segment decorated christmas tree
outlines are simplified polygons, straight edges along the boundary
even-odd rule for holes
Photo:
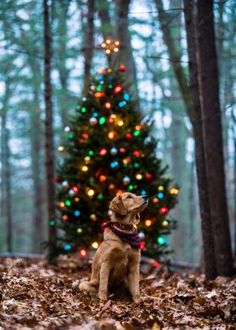
[[[176,202],[178,190],[166,175],[166,168],[161,167],[161,162],[156,156],[157,141],[151,136],[152,126],[149,120],[145,119],[137,107],[127,85],[126,69],[125,65],[120,65],[117,70],[109,68],[99,70],[99,76],[92,80],[89,88],[78,104],[75,115],[70,121],[70,125],[65,128],[66,141],[57,149],[62,153],[63,163],[58,169],[57,184],[57,190],[58,226],[62,231],[57,243],[57,253],[73,252],[77,251],[82,256],[86,256],[88,249],[97,249],[102,239],[101,224],[109,219],[109,203],[116,195],[126,191],[148,196],[149,204],[146,210],[142,215],[139,230],[143,254],[154,258],[160,261],[170,250],[167,237],[175,226],[175,220],[171,220],[168,215]],[[102,45],[108,55],[118,51],[119,43],[108,40]]]

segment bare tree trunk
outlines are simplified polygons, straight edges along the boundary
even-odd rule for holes
[[[83,86],[84,93],[87,89],[89,84],[90,78],[90,73],[91,69],[93,52],[94,44],[94,22],[95,4],[95,0],[87,0],[87,23],[85,31],[84,48],[84,88]]]
[[[48,218],[49,232],[48,230],[49,240],[49,260],[53,257],[54,247],[56,243],[55,211],[55,197],[54,174],[54,150],[53,127],[52,90],[51,79],[51,39],[50,18],[48,0],[43,0],[44,8],[44,73],[45,95],[45,112],[46,116],[45,121],[45,142],[46,164],[45,162],[46,169],[47,191]]]
[[[116,16],[117,20],[116,33],[117,37],[120,42],[120,50],[117,57],[118,61],[118,65],[121,64],[125,64],[127,69],[127,76],[130,83],[134,88],[134,95],[137,101],[138,101],[137,73],[134,59],[132,51],[131,40],[129,29],[129,24],[128,13],[130,4],[130,0],[115,0],[116,10]]]
[[[213,1],[197,0],[197,14],[196,29],[198,74],[200,97],[201,109],[203,125],[203,136],[205,148],[205,155],[210,204],[212,223],[214,230],[215,247],[217,268],[218,274],[228,276],[232,275],[233,271],[231,245],[229,226],[228,211],[226,198],[224,164],[221,116],[219,98],[219,90],[218,77],[217,58],[215,44],[214,19],[213,12]]]
[[[6,217],[6,231],[7,235],[6,237],[7,249],[8,253],[13,251],[13,242],[12,238],[13,236],[12,213],[11,185],[11,169],[10,160],[9,139],[10,137],[9,130],[6,125],[7,121],[7,113],[9,105],[10,91],[10,83],[7,78],[5,85],[5,94],[3,100],[2,110],[1,131],[1,143],[2,165],[2,201],[3,211]]]

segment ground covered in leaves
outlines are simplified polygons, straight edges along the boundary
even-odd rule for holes
[[[57,266],[48,266],[44,260],[34,262],[24,259],[15,259],[5,258],[0,260],[0,295],[1,299],[0,314],[0,325],[5,329],[57,329],[102,330],[171,329],[236,329],[236,280],[219,277],[214,281],[206,282],[203,276],[191,273],[183,275],[161,271],[143,276],[141,280],[141,294],[142,300],[140,304],[135,305],[127,294],[121,291],[111,294],[108,301],[104,303],[99,302],[96,298],[87,297],[78,290],[78,285],[81,280],[89,277],[89,268],[68,259],[62,259]]]

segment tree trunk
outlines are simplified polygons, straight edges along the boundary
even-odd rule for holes
[[[7,123],[7,113],[9,105],[10,91],[10,83],[9,79],[6,79],[5,86],[5,94],[3,100],[2,109],[1,114],[2,112],[1,125],[1,144],[2,166],[1,174],[2,180],[2,212],[6,218],[6,243],[8,252],[13,252],[13,238],[12,240],[13,235],[12,212],[11,186],[11,169],[10,160],[9,139],[10,137],[9,130],[6,125]]]
[[[231,245],[227,204],[226,200],[225,179],[222,134],[221,114],[220,110],[217,59],[215,44],[214,19],[213,12],[213,1],[197,0],[197,12],[196,29],[198,76],[201,108],[203,127],[203,136],[205,148],[205,153],[206,167],[212,223],[214,229],[215,249],[217,260],[216,259],[218,275],[230,276],[233,272]]]
[[[87,23],[85,31],[84,46],[84,81],[83,88],[84,94],[87,89],[89,85],[90,77],[90,73],[91,69],[93,52],[94,44],[94,22],[95,4],[95,0],[87,0]]]
[[[48,0],[43,0],[44,8],[44,79],[45,89],[44,93],[45,99],[45,148],[46,160],[45,164],[46,168],[47,192],[48,223],[49,229],[48,233],[49,237],[49,246],[48,257],[50,261],[53,257],[54,248],[53,248],[56,243],[55,211],[55,197],[54,174],[54,150],[53,127],[52,97],[51,74],[51,39],[50,18]]]
[[[115,0],[116,10],[116,16],[117,20],[116,31],[117,38],[120,42],[120,50],[117,55],[118,65],[123,64],[127,67],[127,76],[130,83],[133,88],[134,96],[138,102],[138,93],[137,78],[136,67],[132,51],[131,40],[129,29],[129,25],[128,12],[130,4],[130,0]]]

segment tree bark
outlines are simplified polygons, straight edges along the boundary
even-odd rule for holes
[[[1,174],[2,180],[2,212],[6,218],[6,244],[8,252],[13,252],[13,238],[12,240],[13,235],[12,212],[11,185],[11,169],[10,160],[9,139],[10,137],[9,130],[7,127],[7,113],[9,105],[10,93],[10,83],[9,79],[6,79],[5,86],[5,93],[3,99],[2,109],[1,114],[1,144],[2,166]]]
[[[48,0],[43,0],[44,18],[44,79],[45,89],[44,93],[45,101],[45,148],[46,160],[45,165],[47,185],[47,198],[48,220],[48,224],[49,228],[48,232],[49,238],[49,246],[48,257],[50,261],[53,256],[54,246],[56,243],[56,228],[54,224],[55,222],[55,197],[54,174],[54,149],[53,126],[53,120],[52,97],[51,72],[51,39],[50,16],[49,9]]]
[[[133,86],[134,97],[135,97],[138,103],[137,105],[139,106],[138,98],[138,94],[137,77],[136,67],[132,51],[131,40],[129,29],[129,25],[128,12],[130,4],[130,0],[115,0],[116,10],[116,16],[117,20],[116,31],[117,38],[120,42],[120,50],[117,55],[118,65],[123,64],[126,66],[127,71],[127,75],[129,83]]]
[[[216,263],[213,233],[211,218],[210,206],[207,179],[204,147],[202,126],[201,109],[199,95],[199,88],[197,76],[196,53],[196,48],[194,36],[193,0],[184,0],[184,13],[186,29],[188,55],[189,59],[189,80],[192,104],[189,107],[190,112],[189,113],[193,128],[193,132],[195,143],[195,156],[198,186],[198,190],[200,207],[201,221],[203,243],[204,265],[205,273],[207,279],[213,279],[217,276]]]
[[[89,85],[90,78],[90,74],[92,62],[94,43],[94,22],[95,4],[95,0],[87,0],[87,23],[85,31],[84,46],[84,81],[83,88],[84,94],[87,89]]]
[[[205,148],[205,154],[207,178],[208,185],[212,224],[214,229],[215,251],[217,257],[216,261],[217,265],[217,271],[219,275],[230,276],[233,272],[231,244],[229,228],[228,210],[227,206],[225,184],[224,162],[223,151],[222,132],[221,115],[219,99],[219,88],[218,77],[217,58],[215,44],[214,17],[213,14],[213,1],[198,0],[196,5],[197,9],[196,31],[197,51],[198,76],[200,97],[201,110],[203,125],[203,136]]]

